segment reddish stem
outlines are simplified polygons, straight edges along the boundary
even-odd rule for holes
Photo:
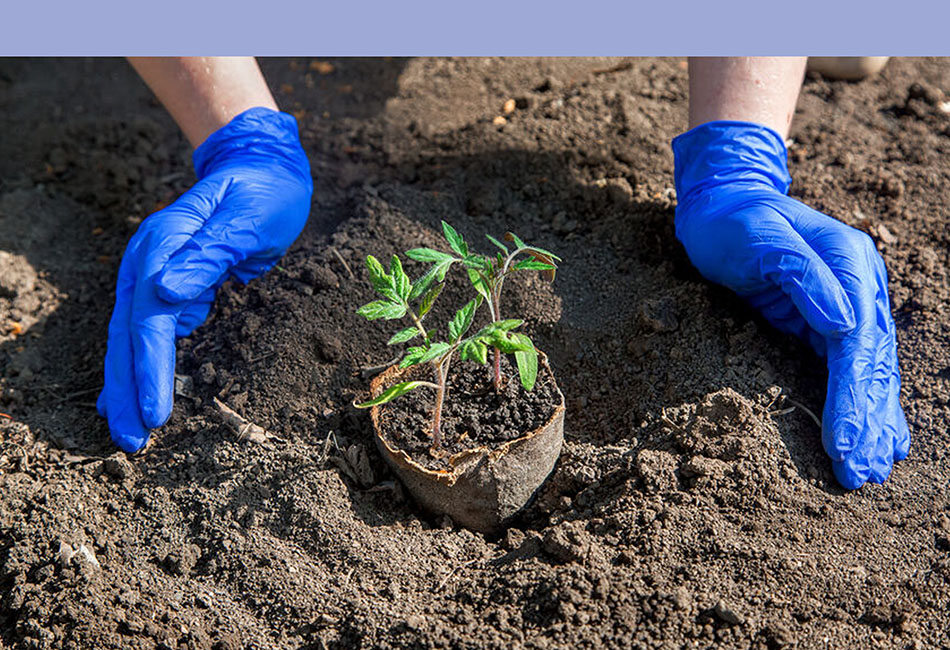
[[[494,358],[494,377],[493,382],[496,392],[500,392],[502,387],[501,366],[501,354],[498,348],[493,348]]]
[[[438,387],[434,409],[432,431],[432,443],[433,449],[439,450],[442,446],[441,421],[442,412],[446,390],[448,370],[448,364],[451,359],[446,359],[444,366],[440,364],[437,368]]]

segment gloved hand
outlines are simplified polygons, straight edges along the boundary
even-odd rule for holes
[[[116,292],[116,301],[109,328],[103,388],[97,403],[100,415],[107,417],[113,441],[126,452],[136,452],[147,443],[150,428],[161,426],[171,414],[174,392],[175,338],[189,334],[207,318],[217,288],[231,275],[244,283],[272,268],[300,233],[308,216],[313,188],[308,160],[300,144],[295,118],[266,108],[253,108],[239,115],[207,138],[196,150],[193,157],[198,182],[171,205],[146,218],[128,244],[120,266]]]
[[[822,440],[837,479],[845,488],[856,489],[867,481],[881,483],[889,476],[893,463],[907,456],[911,437],[899,401],[900,379],[896,353],[895,326],[890,312],[885,266],[870,237],[785,195],[792,180],[787,170],[787,152],[781,136],[767,127],[743,122],[722,121],[703,124],[673,139],[677,201],[675,231],[694,265],[708,279],[732,289],[759,310],[767,320],[782,331],[798,335],[828,362],[828,386],[822,421]]]

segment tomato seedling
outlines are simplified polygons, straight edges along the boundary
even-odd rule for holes
[[[450,368],[456,351],[460,360],[487,364],[489,346],[494,354],[494,387],[500,391],[503,382],[500,366],[500,354],[514,354],[522,386],[529,391],[535,386],[538,370],[538,353],[527,334],[513,331],[524,323],[522,319],[505,319],[501,317],[500,302],[505,278],[516,271],[537,270],[553,276],[559,258],[549,251],[527,245],[511,232],[505,238],[514,245],[513,251],[492,236],[486,237],[504,252],[493,256],[470,253],[465,241],[452,226],[443,221],[442,228],[452,254],[429,248],[417,248],[405,252],[410,259],[432,265],[415,283],[409,279],[397,254],[392,256],[388,272],[372,254],[366,258],[372,287],[383,297],[359,308],[356,312],[370,320],[396,320],[408,317],[413,324],[393,334],[388,342],[389,346],[421,339],[419,344],[408,347],[399,365],[403,369],[426,363],[432,366],[435,381],[416,380],[397,383],[373,399],[356,405],[365,408],[386,403],[416,388],[427,387],[436,391],[431,432],[433,450],[442,448],[441,421]],[[441,292],[449,269],[456,263],[463,264],[476,295],[457,311],[447,325],[447,338],[436,341],[435,330],[426,328],[425,321]],[[469,335],[477,310],[484,302],[488,305],[492,322]]]

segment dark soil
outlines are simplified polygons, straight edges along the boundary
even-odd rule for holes
[[[903,378],[902,398],[913,436],[911,453],[886,483],[847,493],[837,487],[808,409],[821,414],[826,378],[822,363],[798,342],[777,334],[730,292],[702,281],[673,236],[674,197],[669,141],[687,125],[685,60],[556,59],[266,60],[262,66],[282,106],[298,115],[316,186],[310,224],[278,269],[248,286],[223,286],[210,320],[180,344],[181,392],[171,419],[137,457],[117,453],[95,408],[118,259],[139,222],[193,183],[187,145],[169,118],[122,60],[1,60],[0,66],[0,412],[0,497],[0,648],[128,649],[455,648],[835,647],[926,648],[946,646],[950,582],[950,398],[950,207],[950,61],[893,59],[879,77],[859,83],[806,79],[790,141],[794,196],[874,235],[888,266]],[[439,242],[439,220],[451,221],[469,240],[508,229],[565,257],[554,285],[526,276],[509,289],[510,313],[527,314],[526,332],[546,352],[568,402],[563,457],[536,501],[501,539],[487,538],[422,515],[406,498],[373,447],[368,414],[350,406],[368,387],[360,369],[388,362],[387,334],[354,313],[372,295],[361,260]],[[258,445],[220,424],[214,396],[275,436]],[[518,107],[496,125],[508,98]],[[458,283],[446,305],[462,296]]]
[[[418,463],[429,469],[450,469],[449,460],[453,454],[480,447],[494,448],[505,442],[517,439],[541,428],[550,420],[561,400],[554,378],[548,369],[541,365],[535,387],[530,393],[521,386],[517,370],[504,355],[502,361],[503,387],[499,393],[494,388],[491,367],[473,364],[455,364],[449,377],[447,394],[442,413],[441,431],[444,439],[440,450],[432,450],[432,428],[435,390],[417,389],[381,407],[382,434],[393,446],[404,450]],[[412,368],[402,381],[414,379],[432,381],[430,366]]]

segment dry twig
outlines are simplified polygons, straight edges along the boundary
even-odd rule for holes
[[[803,404],[789,397],[786,397],[786,400],[795,406],[802,409],[806,414],[810,416],[817,426],[821,429],[822,425],[821,420],[807,407]]]
[[[341,263],[347,272],[351,279],[355,279],[355,275],[351,268],[339,252],[338,250],[333,247],[329,247],[330,252],[334,254]]]
[[[237,434],[238,438],[242,440],[246,439],[258,444],[262,444],[269,441],[279,439],[274,435],[258,425],[247,420],[226,405],[218,399],[214,397],[214,404],[223,419],[225,425]]]

